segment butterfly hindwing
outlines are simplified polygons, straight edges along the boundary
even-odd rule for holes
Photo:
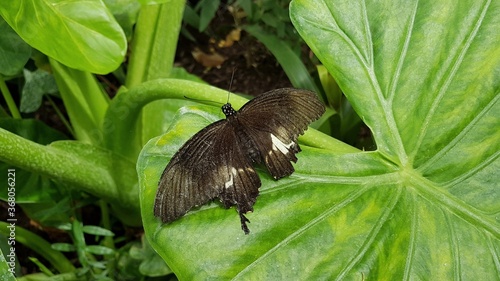
[[[203,205],[217,197],[219,197],[226,208],[236,205],[240,214],[243,229],[247,231],[245,213],[252,210],[256,199],[261,182],[248,157],[238,144],[233,126],[226,120],[222,120],[210,125],[196,134],[174,155],[161,176],[155,202],[154,212],[156,216],[161,218],[163,222],[171,222],[182,216],[195,206]]]

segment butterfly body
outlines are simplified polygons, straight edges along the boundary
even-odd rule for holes
[[[173,157],[161,176],[155,202],[154,214],[165,222],[171,222],[182,216],[192,208],[206,203],[218,197],[226,208],[236,205],[239,213],[242,229],[248,235],[247,218],[243,215],[252,210],[262,183],[253,165],[264,165],[275,180],[293,174],[294,169],[291,163],[297,161],[295,154],[301,151],[297,139],[311,122],[319,118],[324,112],[324,107],[313,92],[295,89],[276,89],[255,98],[243,106],[239,111],[235,111],[229,103],[221,108],[227,119],[218,121],[204,128],[185,143]]]

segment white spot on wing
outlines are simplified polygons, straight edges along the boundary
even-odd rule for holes
[[[233,166],[231,169],[231,172],[229,181],[225,182],[225,188],[227,189],[233,186],[234,184],[234,177],[237,173],[237,171]]]
[[[272,149],[275,151],[279,150],[279,151],[285,155],[287,155],[288,154],[290,149],[294,144],[294,142],[293,141],[288,144],[283,143],[282,141],[278,139],[275,135],[271,134],[271,138],[273,146]]]

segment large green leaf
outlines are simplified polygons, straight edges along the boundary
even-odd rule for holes
[[[0,34],[3,34],[0,38],[0,74],[7,76],[16,75],[14,74],[20,73],[24,66],[28,60],[31,54],[31,47],[23,41],[5,21],[0,17]]]
[[[275,243],[296,231],[297,212],[302,208],[311,208],[311,212],[306,216],[299,216],[303,222],[317,215],[326,207],[321,205],[312,206],[313,202],[324,197],[317,184],[324,185],[329,182],[320,176],[311,177],[310,173],[318,164],[325,169],[324,174],[333,163],[327,158],[322,157],[322,150],[302,146],[303,151],[299,155],[299,164],[295,166],[297,171],[293,176],[276,182],[267,174],[261,172],[262,184],[261,194],[255,206],[255,214],[247,215],[252,222],[250,226],[252,233],[246,237],[240,227],[238,214],[234,211],[226,210],[217,204],[207,205],[167,227],[161,228],[161,224],[153,215],[153,203],[159,178],[168,160],[189,137],[207,125],[224,117],[219,108],[209,107],[191,107],[182,109],[167,134],[151,140],[144,148],[138,160],[138,168],[141,190],[141,211],[146,232],[153,246],[181,279],[193,279],[192,273],[184,272],[189,267],[185,263],[196,258],[202,267],[212,262],[213,268],[204,269],[219,276],[229,277],[245,267],[245,263],[240,259],[229,259],[217,251],[212,251],[213,248],[239,252],[244,245],[256,247],[246,249],[249,256],[260,256]],[[346,165],[344,172],[354,169],[362,171],[376,169],[391,169],[392,165],[386,166],[383,161],[371,155],[361,156],[347,153],[354,158],[339,159],[336,161],[359,164]],[[358,151],[310,129],[302,140],[307,143],[324,144],[320,138],[328,138],[330,147],[336,146],[340,153]],[[181,249],[187,247],[191,242],[198,249],[188,253]],[[295,209],[297,211],[283,214],[284,209]],[[219,271],[226,265],[230,271],[225,273]],[[275,235],[280,228],[281,234]],[[200,280],[207,277],[200,275]],[[204,253],[200,258],[199,253]]]
[[[68,0],[62,1],[56,0],[36,1],[21,0],[17,1],[3,1],[0,5],[0,14],[5,20],[28,44],[53,58],[70,67],[95,73],[106,74],[116,69],[123,60],[126,50],[127,44],[125,36],[122,30],[102,1],[98,0],[81,1],[77,0]]]
[[[276,182],[263,173],[261,193],[249,217],[251,233],[246,237],[239,228],[238,215],[234,210],[225,210],[216,204],[203,206],[171,224],[163,225],[153,217],[153,202],[159,177],[169,157],[189,136],[212,119],[204,117],[205,123],[190,113],[161,138],[153,140],[145,147],[138,163],[141,188],[141,206],[144,226],[151,243],[181,280],[233,279],[244,280],[329,280],[338,279],[361,280],[430,280],[498,280],[500,269],[500,193],[499,189],[500,151],[500,47],[500,1],[476,1],[445,2],[439,1],[319,1],[299,0],[291,3],[291,18],[298,31],[336,80],[357,112],[371,129],[378,148],[372,152],[343,153],[303,147],[293,176]]]

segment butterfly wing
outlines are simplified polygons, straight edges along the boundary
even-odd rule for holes
[[[270,91],[255,98],[243,106],[238,112],[238,119],[244,129],[247,136],[251,139],[252,145],[256,151],[251,151],[249,155],[254,155],[252,158],[254,162],[264,163],[271,175],[276,179],[292,174],[294,169],[291,163],[297,161],[295,154],[301,150],[297,142],[298,136],[306,130],[309,124],[320,117],[325,111],[324,105],[320,102],[315,93],[310,91],[297,89],[288,89],[284,88]]]
[[[261,182],[252,165],[254,163],[264,163],[273,177],[277,179],[291,174],[294,170],[291,162],[297,162],[295,154],[300,151],[296,138],[305,131],[309,124],[320,117],[326,110],[313,92],[294,89],[278,89],[259,96],[246,104],[237,114],[228,116],[228,118],[211,124],[188,140],[172,158],[162,174],[155,200],[154,214],[165,222],[171,222],[184,215],[192,208],[206,203],[218,196],[226,208],[236,205],[240,216],[242,229],[248,234],[247,219],[243,214],[253,210],[253,205],[258,195]],[[235,112],[228,103],[228,112]]]
[[[174,155],[162,174],[155,200],[154,211],[155,216],[160,217],[163,222],[171,222],[182,216],[195,206],[202,205],[219,196],[224,206],[228,208],[233,205],[237,206],[241,218],[243,230],[247,233],[248,229],[244,223],[248,221],[242,214],[253,210],[252,206],[255,202],[261,182],[257,174],[253,168],[250,160],[238,144],[234,129],[228,120],[221,120],[208,126],[196,134],[182,146],[180,150]]]

